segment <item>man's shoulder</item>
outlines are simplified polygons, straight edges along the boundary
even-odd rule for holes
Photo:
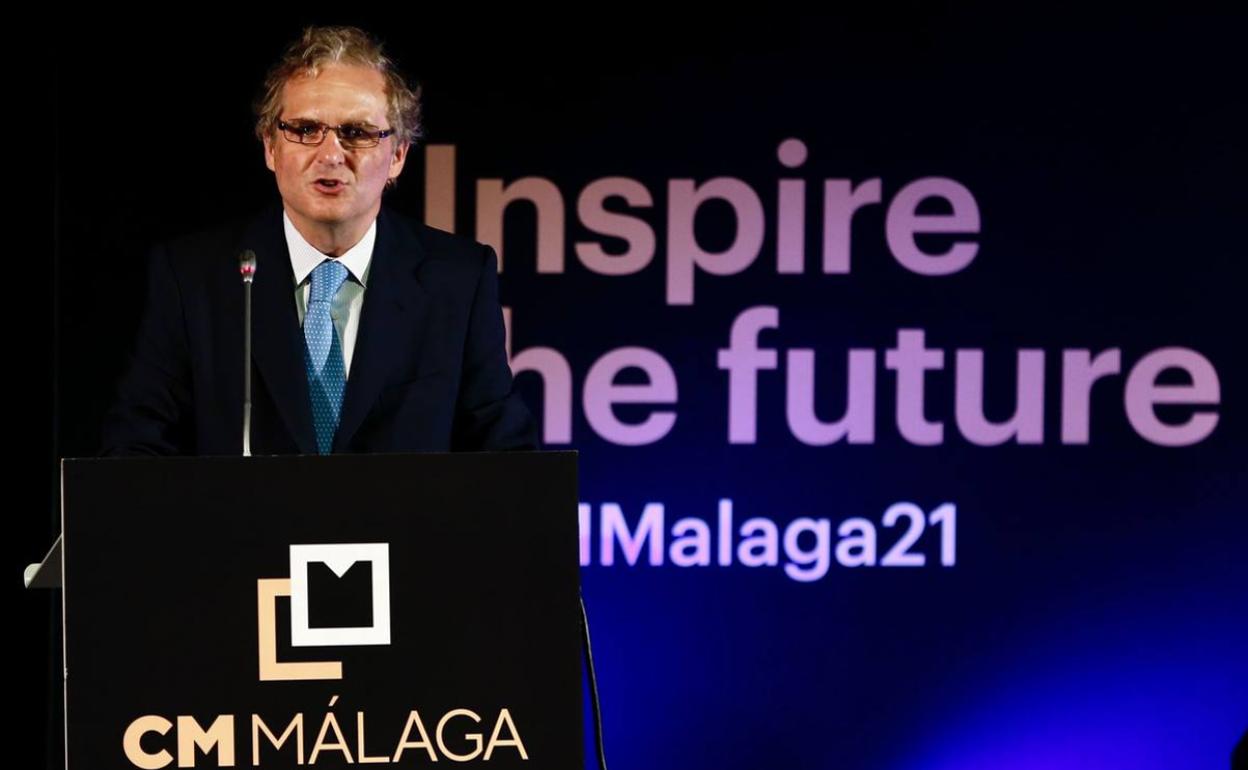
[[[270,213],[264,215],[236,217],[220,223],[166,239],[153,245],[152,254],[154,259],[163,259],[175,273],[189,275],[200,274],[207,270],[218,271],[224,263],[235,265],[242,250],[248,246],[249,237]]]
[[[413,242],[418,245],[425,258],[469,265],[480,267],[485,261],[489,252],[488,247],[468,237],[448,232],[428,225],[415,218],[392,209],[385,208],[379,222],[393,229],[396,238],[401,241]]]
[[[201,254],[207,252],[215,252],[242,242],[246,232],[260,218],[254,216],[236,217],[229,220],[169,238],[157,244],[156,248],[162,248],[173,254]]]

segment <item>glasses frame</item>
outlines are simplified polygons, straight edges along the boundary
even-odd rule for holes
[[[382,140],[395,134],[396,130],[392,128],[375,130],[376,136],[374,141],[369,137],[369,143],[361,144],[359,140],[345,139],[342,132],[347,129],[354,129],[358,130],[362,128],[360,124],[346,123],[335,126],[328,125],[317,121],[306,121],[306,123],[317,126],[318,130],[315,141],[307,141],[313,137],[297,134],[298,138],[292,138],[288,131],[297,132],[299,127],[280,118],[277,122],[278,128],[284,139],[290,142],[306,146],[319,146],[325,141],[329,132],[333,131],[344,149],[366,149],[378,146]]]

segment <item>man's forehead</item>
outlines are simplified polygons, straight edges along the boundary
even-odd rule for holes
[[[316,72],[304,71],[291,76],[283,85],[281,96],[283,111],[295,110],[300,112],[302,117],[318,117],[318,113],[333,113],[334,117],[344,120],[369,120],[384,115],[387,108],[385,77],[377,70],[363,66],[333,63],[320,67]]]

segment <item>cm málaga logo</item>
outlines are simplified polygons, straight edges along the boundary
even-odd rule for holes
[[[257,581],[259,676],[260,681],[320,680],[342,679],[342,661],[315,661],[285,662],[277,660],[277,597],[290,596],[290,638],[292,647],[371,646],[390,644],[389,544],[384,543],[290,545],[289,550],[290,576],[286,578],[262,578]],[[357,563],[371,564],[371,625],[348,627],[313,627],[310,622],[310,571],[313,564],[323,564],[340,580]]]

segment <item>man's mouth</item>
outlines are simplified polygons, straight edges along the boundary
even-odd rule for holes
[[[321,192],[328,194],[338,193],[346,187],[346,183],[340,180],[332,179],[318,179],[314,182],[314,186]]]

